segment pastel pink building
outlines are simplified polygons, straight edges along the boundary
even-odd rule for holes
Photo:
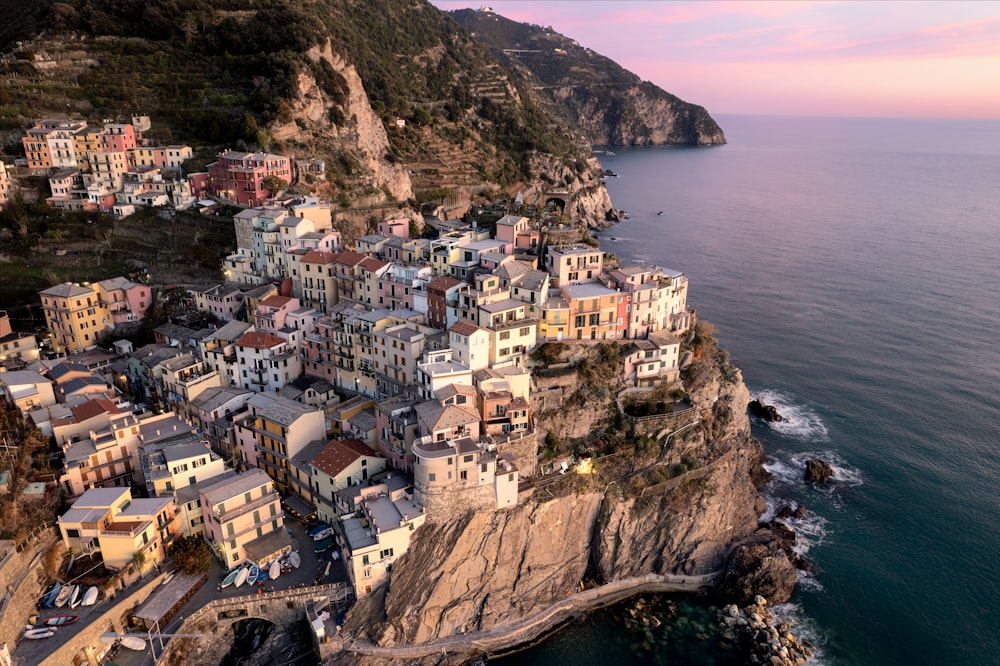
[[[112,321],[115,325],[141,320],[152,302],[150,286],[135,283],[123,277],[116,277],[96,283],[101,300],[111,315]]]
[[[130,124],[105,124],[104,131],[101,136],[102,146],[105,152],[126,152],[136,148],[136,137],[134,127]]]
[[[282,179],[287,185],[292,183],[291,161],[288,157],[264,153],[247,153],[235,151],[226,151],[219,154],[217,161],[207,166],[210,179],[210,189],[212,193],[246,207],[253,207],[262,205],[275,194],[269,191],[265,186],[264,181],[273,176]]]
[[[402,238],[409,238],[409,220],[405,218],[400,219],[384,220],[379,222],[377,226],[377,234],[385,236],[394,236]]]

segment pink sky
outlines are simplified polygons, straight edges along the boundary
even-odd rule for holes
[[[778,2],[728,1],[496,0],[488,4],[497,13],[513,20],[549,26],[687,101],[703,105],[712,113],[908,117],[1000,118],[1000,2],[819,1],[789,0]],[[478,8],[482,5],[456,0],[431,0],[440,9]]]

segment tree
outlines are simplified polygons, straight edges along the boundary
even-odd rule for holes
[[[273,175],[263,179],[263,185],[271,197],[277,196],[279,192],[280,192],[288,186],[288,182],[281,178]]]
[[[191,535],[172,542],[167,552],[177,568],[184,573],[191,574],[206,571],[209,567],[212,554],[209,547],[202,538],[196,535]]]

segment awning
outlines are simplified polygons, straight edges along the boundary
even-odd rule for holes
[[[247,543],[244,547],[247,559],[255,564],[261,566],[274,560],[291,550],[291,538],[283,528],[269,533],[252,541]]]
[[[306,517],[316,512],[316,507],[309,505],[294,495],[290,495],[281,501],[291,512],[295,517]]]
[[[165,586],[158,586],[154,593],[137,611],[132,614],[133,618],[141,620],[147,629],[151,628],[175,608],[187,600],[206,578],[204,574],[187,574],[179,573]]]

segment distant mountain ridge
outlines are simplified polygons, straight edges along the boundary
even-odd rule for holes
[[[723,131],[703,107],[686,102],[628,71],[609,59],[548,28],[512,21],[491,11],[464,9],[450,12],[451,17],[484,45],[545,102],[549,110],[583,133],[590,143],[601,145],[656,145],[667,144],[712,145],[727,143]]]

